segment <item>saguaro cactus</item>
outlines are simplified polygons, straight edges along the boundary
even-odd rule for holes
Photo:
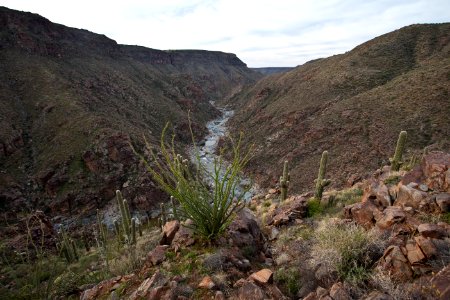
[[[122,220],[122,225],[124,233],[124,234],[130,243],[131,240],[131,217],[129,207],[127,201],[123,199],[121,192],[118,189],[116,192],[116,196]]]
[[[288,161],[285,161],[284,163],[283,170],[283,174],[280,178],[281,199],[281,201],[284,201],[287,197],[288,189],[289,185],[290,175],[288,172]]]
[[[131,244],[135,244],[136,242],[136,222],[135,218],[132,218],[131,221]]]
[[[322,154],[318,176],[319,177],[315,180],[316,182],[316,187],[315,198],[319,200],[321,200],[324,188],[332,182],[328,179],[324,179],[326,171],[326,166],[328,158],[328,152],[324,151]]]
[[[399,135],[395,151],[394,157],[390,159],[391,163],[391,170],[396,171],[398,171],[403,163],[402,161],[402,157],[406,142],[407,135],[407,131],[401,131]]]

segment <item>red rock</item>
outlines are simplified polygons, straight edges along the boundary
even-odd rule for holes
[[[393,206],[389,207],[387,207],[383,212],[383,216],[376,222],[377,226],[383,229],[386,229],[391,227],[392,225],[404,222],[406,218],[406,215],[402,208]]]
[[[345,207],[345,217],[352,219],[357,223],[362,226],[366,228],[372,227],[375,223],[377,218],[380,218],[381,214],[380,210],[370,201],[353,204]]]
[[[420,248],[427,258],[432,258],[436,256],[437,254],[437,248],[429,238],[426,238],[422,236],[417,236],[416,235],[415,240],[417,244]]]
[[[201,281],[198,286],[199,288],[208,289],[213,289],[215,287],[215,283],[213,281],[210,276],[205,276]]]
[[[83,291],[80,297],[80,300],[92,300],[100,298],[104,298],[104,297],[109,295],[111,291],[120,285],[133,279],[135,277],[134,273],[129,275],[121,276],[114,277],[103,281],[94,286],[93,288]]]
[[[270,194],[274,194],[278,193],[278,190],[276,189],[271,188],[273,189],[269,189],[268,193]]]
[[[268,216],[266,221],[267,225],[281,226],[287,224],[292,221],[302,218],[306,216],[307,206],[307,198],[300,196],[295,196],[297,197],[292,197],[285,201],[283,205],[275,210],[273,213]]]
[[[152,277],[145,279],[137,289],[130,295],[129,299],[131,300],[145,298],[150,293],[152,289],[163,286],[167,283],[167,279],[165,277],[160,271],[156,271],[153,275]]]
[[[395,206],[410,207],[417,209],[422,205],[423,205],[423,202],[426,202],[428,197],[427,193],[417,190],[408,186],[407,186],[400,184],[398,193],[397,198],[394,203]]]
[[[450,193],[439,193],[441,194],[436,195],[435,200],[441,212],[444,213],[450,212]]]
[[[244,208],[238,212],[236,217],[231,223],[228,228],[227,232],[233,244],[238,247],[243,247],[251,245],[255,247],[256,250],[260,250],[264,244],[264,238],[258,224],[256,217],[250,209]]]
[[[165,257],[165,253],[169,246],[167,245],[157,245],[147,256],[147,262],[154,266],[159,264],[164,261]]]
[[[397,280],[404,281],[408,280],[412,278],[413,273],[409,265],[408,260],[404,255],[401,249],[397,246],[392,245],[388,247],[385,251],[383,256],[380,260],[380,265],[383,271],[386,271],[390,273],[393,279]]]
[[[391,205],[391,199],[388,187],[381,181],[375,180],[377,179],[372,179],[366,183],[364,190],[364,194],[363,194],[361,202],[370,201],[378,207],[383,208],[387,207]]]
[[[450,263],[435,275],[433,277],[431,280],[431,284],[433,289],[437,292],[438,297],[443,300],[446,299],[450,299]]]
[[[426,155],[423,159],[422,166],[424,175],[426,176],[425,182],[431,189],[441,191],[448,191],[448,182],[446,181],[447,177],[447,172],[450,166],[450,155],[442,152],[433,152]]]
[[[249,278],[259,283],[264,284],[272,283],[273,279],[273,272],[269,269],[263,269],[250,275]]]
[[[411,264],[413,264],[422,261],[426,258],[422,251],[421,250],[414,242],[411,241],[406,244],[407,256],[408,259]]]
[[[324,296],[328,295],[328,291],[324,288],[319,286],[320,287],[317,287],[315,294],[316,294],[318,298],[324,297]]]
[[[173,220],[166,223],[163,228],[163,235],[160,241],[160,245],[170,245],[172,242],[176,234],[180,227],[180,225],[179,221],[175,220]]]
[[[238,293],[238,299],[241,300],[261,300],[265,299],[266,296],[264,292],[260,287],[255,284],[251,282],[246,282],[243,286],[239,288]]]
[[[333,300],[351,300],[351,299],[344,287],[342,283],[338,282],[333,285],[330,290],[330,295]]]
[[[445,238],[447,236],[447,232],[441,226],[434,224],[421,224],[417,227],[419,232],[422,236],[427,237],[439,239]]]

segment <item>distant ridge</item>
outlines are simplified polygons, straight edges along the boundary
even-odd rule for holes
[[[251,69],[260,73],[264,75],[270,75],[279,73],[283,73],[291,70],[295,67],[264,67],[260,68],[251,68]]]

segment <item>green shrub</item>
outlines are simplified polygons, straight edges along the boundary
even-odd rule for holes
[[[383,184],[390,185],[395,185],[400,182],[401,179],[400,176],[396,175],[392,175],[390,176],[383,181],[385,183]]]
[[[194,223],[192,227],[196,234],[208,240],[213,240],[222,234],[231,221],[234,213],[242,207],[242,203],[246,190],[239,192],[237,188],[240,182],[240,174],[250,158],[250,150],[242,152],[241,145],[241,136],[236,144],[232,143],[232,151],[230,162],[225,162],[223,158],[223,149],[214,163],[214,169],[212,173],[207,172],[202,164],[197,148],[196,155],[197,170],[193,173],[188,164],[188,160],[177,154],[174,143],[174,134],[172,137],[171,144],[167,145],[165,141],[168,126],[166,125],[161,136],[160,151],[161,159],[150,149],[153,159],[151,163],[143,158],[148,170],[154,179],[165,192],[176,199],[180,205],[180,217],[192,219]],[[202,174],[206,174],[212,184],[212,188],[202,180]]]
[[[301,286],[300,277],[300,273],[299,269],[295,267],[287,268],[281,267],[280,269],[276,270],[274,276],[274,280],[280,288],[287,296],[291,297],[295,297]]]
[[[315,261],[323,264],[331,270],[337,271],[339,277],[353,283],[358,283],[367,279],[370,273],[370,269],[377,258],[381,256],[384,243],[379,232],[374,230],[368,231],[361,227],[354,224],[340,223],[337,221],[324,220],[320,224],[316,232],[315,241],[311,252]]]
[[[308,200],[307,207],[307,216],[309,217],[313,217],[322,213],[323,211],[323,207],[320,200],[315,198],[312,198]]]

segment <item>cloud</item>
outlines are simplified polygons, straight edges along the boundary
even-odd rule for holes
[[[41,0],[0,0],[0,4],[11,8],[39,13],[54,22],[103,34],[123,44],[133,44],[160,49],[204,49],[236,53],[246,63],[252,67],[275,66],[293,66],[301,64],[308,60],[340,53],[350,50],[359,44],[385,33],[415,23],[450,22],[450,1],[446,0],[320,0],[258,0],[164,0],[93,1],[81,0],[76,2]]]

